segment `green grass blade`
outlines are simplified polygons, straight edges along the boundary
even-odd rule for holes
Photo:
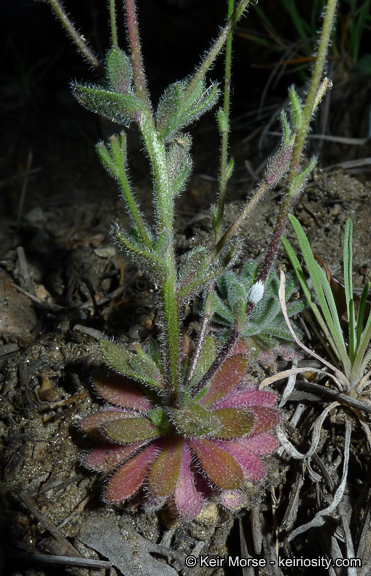
[[[347,311],[348,318],[349,350],[349,357],[353,363],[356,354],[357,342],[356,326],[354,304],[353,291],[352,251],[353,222],[349,218],[346,223],[344,241],[344,247],[343,251],[344,255],[344,280]]]
[[[370,283],[366,283],[363,289],[359,302],[357,318],[357,348],[360,342],[362,333],[366,307],[367,299],[371,284]]]
[[[339,360],[343,365],[345,369],[349,369],[350,365],[343,338],[339,322],[335,324],[328,305],[321,280],[320,271],[322,272],[324,285],[328,286],[328,295],[331,291],[328,282],[321,269],[316,262],[308,240],[299,222],[294,216],[290,215],[289,218],[295,232],[309,272],[318,301],[328,329],[325,333],[335,353]],[[333,301],[333,314],[337,316],[336,306]],[[328,333],[331,333],[331,338],[328,338]]]
[[[352,378],[356,383],[362,378],[363,372],[371,358],[371,350],[366,354],[371,338],[371,314],[370,312],[367,322],[366,326],[361,338],[352,367]]]
[[[346,375],[350,373],[351,363],[346,347],[336,305],[330,285],[324,272],[317,262],[316,264],[318,273],[325,296],[328,307],[330,313],[330,317],[328,317],[326,311],[323,310],[325,317],[336,347],[338,355],[343,366]]]
[[[351,219],[348,219],[346,223],[344,241],[343,255],[344,261],[344,278],[345,292],[347,308],[347,314],[349,319],[349,302],[353,299],[352,276],[352,236],[353,224]]]
[[[357,347],[357,340],[355,326],[355,312],[354,301],[355,300],[351,299],[348,306],[349,310],[348,324],[349,328],[349,339],[348,337],[349,343],[348,342],[349,349],[349,356],[352,363],[356,355]]]
[[[286,251],[304,294],[305,297],[319,325],[324,333],[326,338],[339,360],[341,360],[337,353],[337,348],[325,320],[316,304],[312,300],[312,294],[307,284],[303,270],[297,257],[288,240],[282,236],[281,241]]]
[[[310,40],[310,36],[312,32],[311,28],[307,21],[300,15],[297,9],[295,1],[291,0],[281,0],[284,7],[290,16],[293,23],[300,38],[309,46],[308,40]]]

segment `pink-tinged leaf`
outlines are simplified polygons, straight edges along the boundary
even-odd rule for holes
[[[257,455],[263,455],[272,453],[276,451],[279,447],[279,443],[276,438],[267,432],[263,432],[263,433],[243,438],[236,439],[236,442],[241,445],[244,446],[252,452]]]
[[[196,490],[194,480],[194,475],[191,469],[191,464],[192,458],[189,448],[185,442],[182,443],[181,462],[180,471],[174,494],[175,498],[175,504],[180,515],[185,519],[191,519],[197,516],[201,512],[203,505],[203,499],[201,494]]]
[[[247,341],[245,339],[241,338],[236,343],[232,349],[229,355],[230,356],[240,354],[248,357],[250,352],[249,346]]]
[[[267,431],[272,429],[280,422],[281,418],[281,412],[277,409],[266,407],[254,407],[250,407],[247,412],[252,414],[254,418],[253,426],[251,431],[251,435],[259,434]]]
[[[114,503],[122,502],[127,500],[139,490],[147,478],[149,470],[158,452],[158,445],[152,444],[141,452],[129,460],[119,468],[110,479],[105,490],[104,495],[106,501]]]
[[[214,413],[217,417],[222,427],[216,432],[215,436],[219,438],[228,439],[244,436],[250,433],[252,429],[254,420],[253,415],[248,412],[244,412],[233,409],[223,409],[219,410],[215,410]]]
[[[162,434],[162,432],[158,427],[154,426],[148,418],[142,417],[134,418],[118,421],[109,422],[103,426],[102,431],[109,439],[122,444],[132,444],[136,442],[153,438]]]
[[[104,472],[116,468],[119,464],[123,462],[138,449],[144,446],[147,442],[142,442],[132,445],[125,446],[112,444],[107,444],[99,448],[93,450],[84,457],[82,464],[87,468],[99,472]]]
[[[155,499],[169,495],[175,488],[179,475],[181,463],[182,439],[172,438],[162,450],[156,459],[151,469],[148,480],[148,489]]]
[[[137,389],[133,383],[122,375],[100,372],[94,376],[94,386],[99,395],[109,403],[126,408],[137,410],[143,412],[147,412],[154,407],[150,399]]]
[[[218,447],[227,452],[236,460],[242,469],[244,478],[250,481],[257,481],[265,476],[265,467],[263,463],[259,458],[259,457],[249,450],[236,442],[218,442]]]
[[[133,414],[125,412],[118,410],[113,409],[111,410],[104,410],[88,416],[82,419],[79,423],[79,427],[83,432],[92,436],[100,438],[104,438],[101,431],[103,424],[114,421],[121,420],[133,417]]]
[[[232,510],[238,510],[246,504],[246,498],[243,493],[242,493],[237,490],[223,490],[219,497],[219,502],[226,508]]]
[[[264,406],[271,407],[275,406],[277,399],[276,395],[272,392],[266,391],[260,391],[254,387],[247,389],[242,389],[233,390],[220,400],[212,405],[212,409],[229,408],[235,408],[240,409],[252,406]]]
[[[243,482],[243,474],[241,468],[234,458],[209,440],[192,438],[189,442],[192,448],[195,452],[205,472],[211,481],[220,488],[227,489],[235,489],[240,487]]]
[[[210,406],[223,397],[237,386],[246,373],[248,365],[248,359],[242,355],[238,354],[227,358],[218,371],[211,380],[210,387],[199,403],[204,406]]]

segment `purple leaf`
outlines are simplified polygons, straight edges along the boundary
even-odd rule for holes
[[[114,503],[122,502],[128,499],[139,490],[147,478],[149,470],[158,452],[158,443],[153,443],[147,447],[141,452],[129,460],[119,468],[110,479],[104,493],[106,501]]]
[[[218,446],[232,456],[241,467],[245,479],[251,481],[259,481],[265,474],[265,466],[258,456],[242,445],[236,442],[218,442]]]
[[[175,504],[178,511],[181,516],[186,519],[191,519],[197,516],[201,512],[203,505],[203,499],[201,494],[196,490],[194,480],[194,475],[191,469],[191,465],[192,457],[188,446],[186,442],[183,442],[182,444],[180,473],[178,479],[175,490]]]
[[[147,442],[143,442],[132,445],[125,446],[112,444],[107,444],[99,448],[93,450],[84,457],[82,464],[88,469],[100,472],[104,472],[116,468],[119,464],[123,462],[131,455],[140,448],[144,446]]]
[[[276,438],[267,432],[263,432],[263,433],[248,437],[240,438],[236,439],[237,443],[248,448],[252,452],[257,455],[263,455],[272,453],[278,449],[279,444]]]
[[[84,418],[79,422],[79,426],[81,430],[87,434],[91,435],[95,437],[104,438],[104,436],[101,431],[103,424],[113,421],[122,420],[126,418],[133,418],[133,413],[129,412],[125,412],[117,409],[111,408],[113,409],[104,410],[88,416]]]
[[[249,387],[251,388],[233,390],[224,396],[225,397],[213,404],[212,409],[229,408],[235,408],[239,409],[254,406],[266,406],[271,407],[275,405],[277,401],[276,395],[272,392],[259,390],[254,387]]]
[[[143,394],[125,377],[119,374],[105,373],[101,372],[94,376],[94,386],[99,395],[109,403],[126,408],[137,410],[143,412],[147,412],[153,408],[153,404],[148,397]]]
[[[211,384],[208,390],[199,403],[206,407],[210,406],[223,397],[237,386],[247,371],[248,359],[242,355],[238,354],[227,358],[218,371],[211,380]]]
[[[276,426],[280,422],[281,418],[281,414],[279,410],[273,408],[261,406],[256,406],[248,408],[248,413],[253,414],[254,419],[251,434],[259,434],[266,431],[270,430]]]

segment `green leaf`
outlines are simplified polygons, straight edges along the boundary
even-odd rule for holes
[[[213,83],[206,89],[202,79],[194,93],[190,95],[188,99],[184,103],[182,114],[185,124],[188,125],[196,120],[203,114],[215,105],[219,96],[219,92],[217,84]]]
[[[148,274],[156,281],[164,279],[166,276],[166,267],[164,261],[159,257],[158,252],[148,247],[142,242],[137,240],[138,236],[132,237],[129,239],[125,231],[122,230],[116,222],[114,228],[114,233],[115,237],[121,245],[123,249],[129,256],[132,260],[136,261],[147,270]]]
[[[289,91],[290,105],[290,109],[291,117],[295,132],[300,131],[302,123],[302,118],[303,114],[302,105],[301,101],[295,89],[291,88]]]
[[[358,346],[361,339],[363,328],[366,308],[368,295],[370,289],[371,283],[366,283],[363,288],[359,302],[358,308],[357,319],[357,340]]]
[[[347,309],[348,322],[349,344],[349,354],[351,361],[354,357],[357,343],[356,329],[353,294],[353,280],[352,257],[352,243],[353,223],[350,217],[346,222],[343,253],[344,255],[344,282],[345,294]]]
[[[174,197],[178,195],[184,188],[192,168],[192,160],[189,151],[191,144],[191,139],[187,136],[178,137],[173,139],[167,151],[166,158],[167,169],[171,191]]]
[[[283,135],[282,138],[282,142],[283,146],[288,146],[292,137],[292,132],[289,121],[288,120],[285,111],[282,111],[280,117],[280,121]]]
[[[130,59],[125,52],[117,48],[112,48],[108,53],[106,66],[108,79],[113,92],[124,94],[128,94],[130,90],[133,78],[133,73]]]
[[[290,186],[289,196],[293,197],[299,194],[304,187],[307,180],[311,172],[315,167],[317,162],[317,158],[313,157],[309,162],[305,169],[295,177],[293,181]]]
[[[183,262],[181,266],[179,286],[179,291],[180,293],[187,288],[188,285],[196,278],[203,275],[207,264],[208,252],[207,248],[203,246],[197,246],[189,251],[186,255]]]
[[[156,125],[160,138],[166,141],[171,135],[179,130],[179,118],[181,114],[182,106],[183,89],[181,81],[176,83],[169,85],[165,90],[159,102],[156,114]]]
[[[162,380],[162,375],[160,370],[157,364],[153,360],[141,347],[137,342],[133,344],[136,354],[132,355],[129,362],[131,367],[136,371],[149,377],[152,381],[156,381],[160,387],[161,386]]]
[[[175,488],[179,476],[181,463],[182,439],[171,439],[159,454],[151,468],[148,480],[148,489],[154,498],[162,498],[172,493]]]
[[[192,379],[189,383],[189,388],[193,387],[196,384],[201,380],[202,376],[206,373],[215,359],[216,355],[216,347],[214,339],[210,336],[206,336],[203,345],[198,361],[196,369]],[[198,397],[195,399],[199,399],[199,395]]]
[[[137,418],[133,418],[109,422],[103,425],[103,430],[110,440],[122,444],[133,444],[133,443],[157,437],[163,433],[163,431],[157,427],[153,425],[149,419],[144,417]]]
[[[250,432],[253,426],[253,416],[248,412],[244,412],[231,408],[224,408],[226,409],[215,410],[214,413],[219,420],[222,426],[216,436],[221,439],[231,439],[245,436]]]
[[[228,163],[226,171],[226,179],[229,180],[232,175],[234,167],[234,160],[235,159],[231,158]]]
[[[125,413],[117,410],[103,410],[105,411],[100,411],[85,417],[80,421],[78,425],[81,430],[85,433],[102,440],[104,437],[102,433],[102,427],[109,422],[112,421],[122,420],[128,418],[132,418],[137,415],[133,412],[129,412]]]
[[[102,338],[99,342],[99,347],[103,356],[110,366],[122,374],[157,389],[163,389],[163,382],[155,377],[154,376],[152,371],[154,363],[150,358],[150,364],[143,363],[139,365],[142,371],[139,371],[133,367],[132,362],[135,357],[135,355],[127,351],[125,347],[109,340]],[[138,367],[138,358],[136,364]]]
[[[103,89],[97,86],[92,86],[75,84],[72,88],[74,96],[85,108],[102,116],[120,124],[127,125],[132,120],[138,122],[140,117],[142,103],[136,96],[128,94],[123,94]]]
[[[163,141],[167,142],[182,129],[196,120],[216,103],[218,96],[218,88],[216,84],[212,84],[209,88],[205,89],[204,81],[202,79],[196,86],[193,92],[185,99],[187,83],[186,81],[177,82],[168,86],[160,100],[156,114],[156,125],[159,136]]]
[[[243,286],[239,284],[235,284],[231,289],[229,293],[229,301],[235,321],[240,331],[242,330],[245,324],[246,320],[246,304],[247,296]]]
[[[221,134],[229,132],[228,131],[228,119],[223,109],[219,108],[217,114],[217,118],[219,130]]]
[[[165,431],[168,430],[171,424],[170,423],[166,409],[159,406],[157,406],[148,412],[148,416],[153,424],[160,429]]]
[[[176,427],[179,433],[189,436],[201,436],[211,434],[215,436],[221,427],[219,420],[214,413],[201,406],[195,402],[191,402],[187,406],[178,409],[174,408],[169,409],[170,418]]]

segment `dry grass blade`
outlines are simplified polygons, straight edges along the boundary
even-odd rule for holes
[[[351,423],[348,419],[345,424],[344,460],[343,467],[343,472],[341,482],[334,495],[331,504],[326,508],[319,511],[311,521],[295,529],[288,537],[289,542],[297,536],[305,532],[311,528],[316,528],[321,526],[326,522],[325,517],[333,513],[343,498],[344,492],[346,486],[349,462],[350,444],[352,427]]]
[[[340,404],[338,402],[333,402],[325,408],[314,424],[312,438],[311,447],[306,454],[300,453],[290,442],[284,433],[283,428],[281,424],[277,427],[277,436],[283,446],[290,456],[294,458],[299,459],[311,458],[317,450],[320,439],[320,435],[322,426],[324,421],[331,410],[336,407]]]

